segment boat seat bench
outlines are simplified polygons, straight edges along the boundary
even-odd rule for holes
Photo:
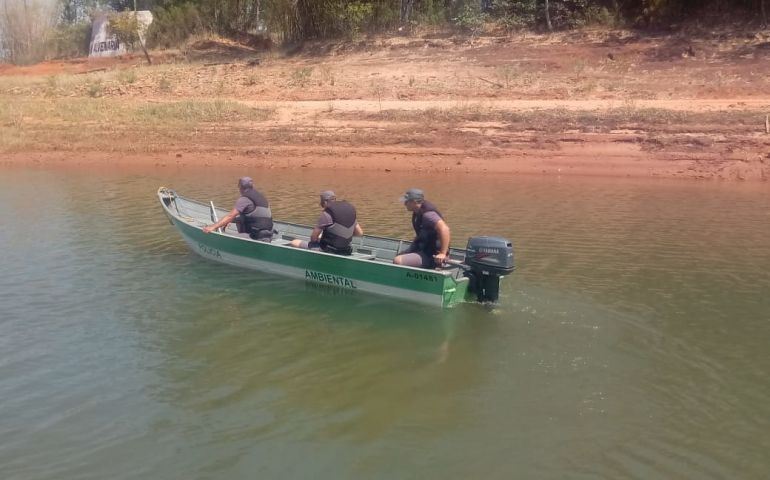
[[[375,256],[371,254],[354,252],[350,256],[350,257],[363,260],[376,260]]]

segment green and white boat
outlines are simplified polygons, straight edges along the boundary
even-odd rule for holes
[[[352,255],[345,256],[291,247],[289,243],[295,239],[308,240],[313,227],[273,220],[275,233],[271,241],[258,241],[239,235],[233,223],[226,230],[207,234],[201,229],[229,212],[213,205],[185,198],[162,186],[158,191],[158,197],[165,213],[190,248],[204,258],[236,266],[277,274],[345,289],[378,294],[421,303],[444,307],[467,301],[497,301],[500,277],[513,272],[513,251],[510,241],[497,237],[472,237],[466,250],[451,248],[449,254],[450,260],[445,268],[431,270],[392,264],[393,258],[409,246],[409,241],[367,235],[353,238]]]

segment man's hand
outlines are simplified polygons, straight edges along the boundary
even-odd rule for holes
[[[218,222],[212,225],[206,226],[201,230],[207,234],[219,229],[222,229],[222,234],[228,226],[239,214],[238,209],[234,209]]]
[[[437,267],[441,267],[445,262],[450,246],[450,230],[448,226],[443,220],[439,220],[436,224],[436,229],[439,236],[440,244],[438,253],[434,256],[435,262]]]

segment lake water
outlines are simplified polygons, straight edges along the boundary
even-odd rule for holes
[[[223,169],[45,169],[5,167],[0,176],[0,479],[478,478],[640,478],[768,478],[770,458],[770,185],[602,179]],[[189,251],[164,216],[154,194],[160,185],[230,208],[238,176],[249,173],[270,197],[276,218],[312,223],[318,214],[316,192],[330,187],[355,204],[366,233],[410,238],[409,216],[396,199],[407,187],[421,186],[446,215],[457,247],[473,234],[499,234],[515,241],[517,272],[504,280],[500,304],[493,309],[471,304],[443,310],[362,294],[343,294],[333,289],[207,262]]]

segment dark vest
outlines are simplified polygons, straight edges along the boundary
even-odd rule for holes
[[[241,194],[252,202],[253,206],[246,208],[239,217],[244,232],[254,235],[259,235],[261,231],[266,231],[271,232],[273,228],[272,214],[266,197],[261,193],[254,189],[248,189]]]
[[[332,201],[327,204],[325,210],[331,217],[334,223],[324,229],[320,242],[321,249],[331,253],[350,254],[352,250],[350,246],[354,234],[356,222],[356,211],[354,207],[346,201]]]
[[[438,239],[438,234],[435,228],[423,224],[423,216],[429,212],[435,212],[443,221],[443,216],[433,204],[425,200],[417,212],[413,212],[412,223],[416,236],[412,248],[416,251],[420,251],[432,256],[439,252]]]

